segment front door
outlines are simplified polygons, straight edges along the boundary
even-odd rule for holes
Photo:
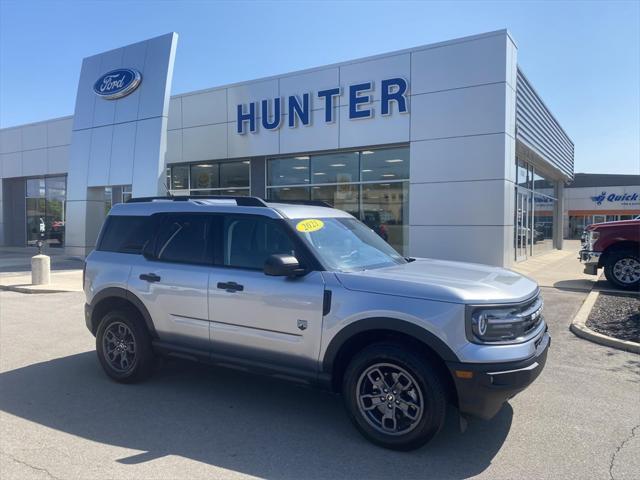
[[[263,265],[268,256],[279,253],[292,254],[301,259],[300,252],[296,252],[291,235],[279,221],[259,216],[239,215],[225,217],[222,223],[222,266],[213,268],[209,280],[209,316],[211,320],[212,354],[214,358],[229,356],[274,367],[307,372],[316,372],[321,337],[324,282],[320,272],[311,272],[304,276],[296,278],[266,276],[263,272]]]
[[[186,347],[209,351],[210,345],[208,311],[208,284],[213,256],[210,235],[213,217],[209,215],[193,214],[167,214],[163,220],[155,237],[155,244],[147,249],[155,259],[150,260],[142,256],[133,264],[129,282],[129,287],[145,304],[152,318],[160,340]]]

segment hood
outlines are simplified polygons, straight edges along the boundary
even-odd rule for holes
[[[633,219],[629,220],[624,220],[605,222],[597,223],[589,225],[586,229],[589,230],[595,230],[609,227],[632,226],[640,226],[640,220]]]
[[[534,295],[538,288],[537,283],[531,279],[506,269],[479,264],[428,259],[417,259],[410,263],[377,269],[346,273],[335,273],[345,288],[351,290],[457,303],[504,303],[524,301]]]

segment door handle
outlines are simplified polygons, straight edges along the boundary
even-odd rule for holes
[[[153,273],[150,273],[146,274],[140,274],[139,278],[146,281],[151,283],[155,282],[159,282],[161,279],[161,277]]]
[[[233,282],[218,282],[217,284],[217,288],[220,289],[227,290],[225,291],[230,292],[243,291],[244,287],[244,286],[232,281]]]

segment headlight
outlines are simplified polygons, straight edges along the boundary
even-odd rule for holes
[[[587,235],[587,249],[591,251],[592,250],[595,243],[597,241],[599,237],[599,232],[597,231],[589,231]]]
[[[470,341],[477,343],[519,343],[528,340],[536,331],[543,319],[542,313],[543,303],[541,297],[537,297],[533,300],[520,305],[490,306],[468,306],[467,321],[467,335]]]

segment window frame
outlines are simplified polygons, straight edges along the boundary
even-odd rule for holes
[[[106,230],[107,222],[101,232],[97,245],[96,250],[137,255],[143,255],[147,260],[162,263],[202,266],[208,267],[249,271],[258,271],[263,272],[263,268],[241,267],[224,264],[224,220],[229,217],[256,218],[279,225],[290,240],[294,246],[300,265],[305,267],[306,273],[326,270],[312,251],[296,234],[289,223],[283,219],[276,219],[265,215],[238,213],[201,212],[160,212],[148,216],[157,218],[156,223],[152,225],[151,237],[139,253],[114,252],[100,249],[103,237]],[[158,234],[171,215],[197,216],[205,216],[211,219],[213,236],[207,239],[209,246],[213,251],[211,263],[198,263],[166,260],[157,258]],[[136,217],[144,217],[144,215],[136,215]]]
[[[219,234],[218,251],[214,257],[216,264],[213,266],[226,269],[234,269],[246,271],[258,271],[262,272],[264,268],[245,267],[229,265],[224,265],[224,232],[224,220],[229,217],[261,219],[279,225],[292,243],[296,252],[296,257],[300,263],[301,267],[306,271],[305,275],[314,271],[324,271],[326,270],[306,244],[297,236],[289,224],[285,219],[276,219],[263,215],[236,213],[230,214],[212,214],[221,216]]]
[[[213,214],[204,212],[163,212],[150,216],[160,216],[150,240],[145,246],[142,251],[143,256],[149,260],[161,263],[210,267],[215,265],[216,256],[215,237],[216,228],[219,229],[219,225],[215,225],[218,221]],[[208,219],[212,230],[214,234],[209,233],[208,237],[206,240],[207,248],[211,253],[211,262],[191,262],[165,259],[158,258],[158,240],[159,234],[172,216],[191,217],[203,217]]]
[[[158,229],[161,223],[161,221],[157,213],[152,215],[108,215],[98,237],[95,250],[103,252],[131,255],[144,255],[150,243],[154,243],[157,236]],[[104,238],[111,224],[114,220],[114,218],[149,218],[150,226],[150,237],[142,246],[139,252],[131,252],[115,250],[108,250],[104,248]]]

